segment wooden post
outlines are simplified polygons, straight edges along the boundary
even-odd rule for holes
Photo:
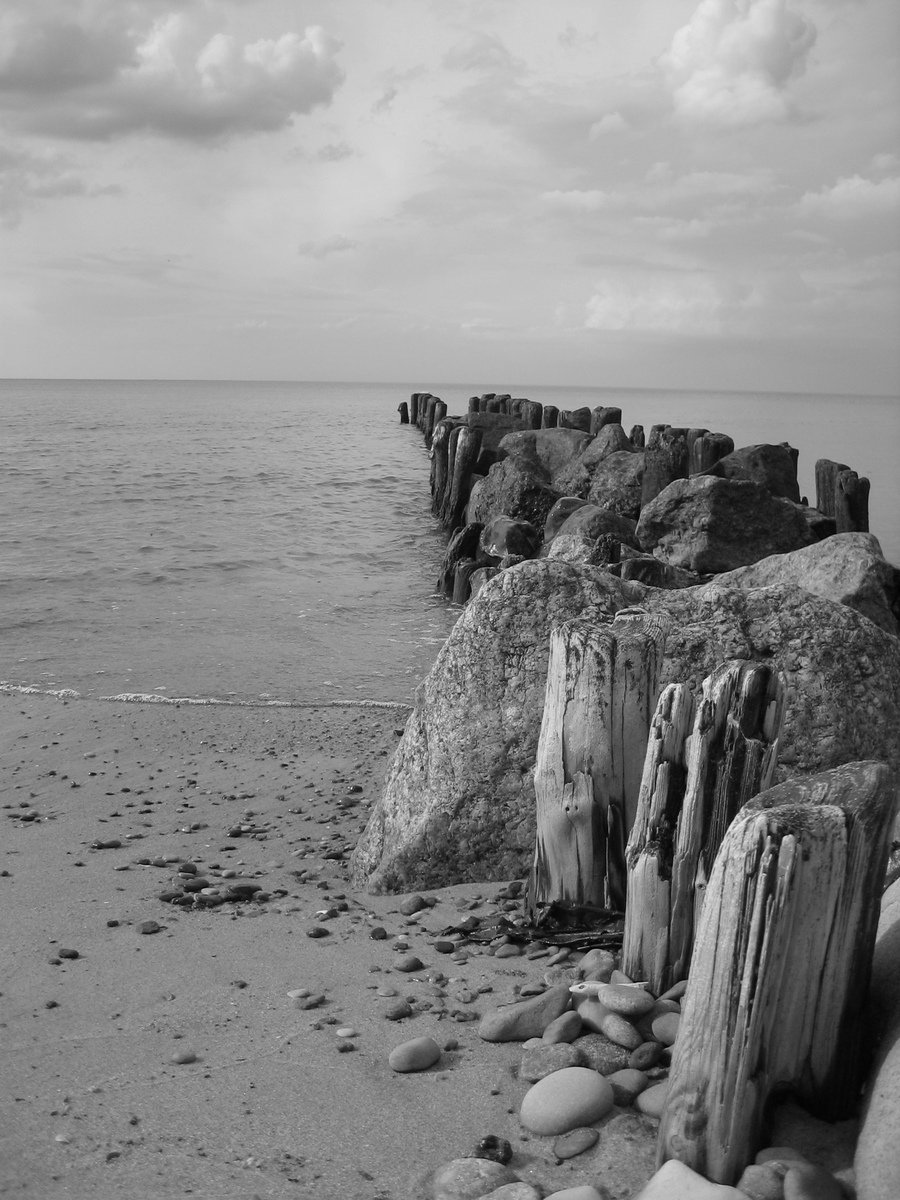
[[[410,422],[414,425],[418,425],[418,416],[420,393],[415,392],[411,394],[410,401]]]
[[[631,430],[629,438],[634,449],[643,449],[645,446],[645,433],[643,425],[634,425]]]
[[[468,401],[467,410],[468,413],[478,413],[479,411],[480,398],[477,396],[471,396]]]
[[[543,405],[541,428],[557,428],[559,425],[559,407],[552,405]]]
[[[734,451],[734,441],[728,435],[720,433],[703,433],[695,439],[691,445],[689,460],[689,473],[693,475],[707,470],[722,458]]]
[[[575,410],[558,410],[557,427],[577,430],[590,433],[591,417],[591,410],[585,406]]]
[[[785,700],[783,679],[764,665],[738,660],[721,664],[703,682],[699,701],[695,704],[685,683],[673,685],[662,693],[651,726],[635,822],[627,848],[628,894],[622,968],[634,978],[650,978],[651,989],[659,993],[687,977],[696,926],[702,906],[709,874],[725,830],[739,809],[752,797],[769,786],[776,759]]]
[[[871,481],[864,477],[859,477],[855,471],[847,469],[838,473],[835,481],[834,512],[837,533],[848,532],[868,532],[869,527],[868,501]]]
[[[861,1025],[897,793],[897,779],[885,764],[861,761],[779,785],[753,800],[731,825],[716,860],[699,929],[670,1074],[670,1087],[657,1138],[659,1162],[675,1157],[714,1182],[733,1184],[760,1147],[766,1105],[775,1091],[791,1090],[813,1114],[831,1122],[851,1114],[858,1101],[865,1068]]]
[[[657,496],[663,489],[676,479],[686,478],[688,474],[688,457],[686,439],[687,429],[668,426],[654,426],[646,445],[642,480],[641,503],[642,507]]]
[[[454,578],[452,598],[452,602],[463,605],[468,600],[470,591],[470,577],[482,564],[475,558],[462,558],[456,563]]]
[[[815,464],[816,508],[826,516],[835,517],[835,501],[838,477],[840,473],[851,470],[848,465],[827,459],[818,459]]]
[[[403,401],[398,406],[398,411],[400,415],[400,423],[405,425],[409,423],[409,410],[407,401]]]
[[[479,455],[483,431],[479,428],[472,429],[462,426],[456,444],[449,501],[445,508],[443,522],[446,526],[452,528],[460,524],[470,491],[470,477]]]
[[[450,539],[442,563],[436,586],[446,597],[452,598],[454,587],[457,563],[464,559],[473,559],[478,556],[481,536],[484,526],[480,523],[470,523],[457,531]]]
[[[621,408],[609,406],[598,406],[592,410],[589,429],[590,433],[596,435],[604,425],[611,424],[621,424],[622,416],[622,412]]]
[[[536,430],[542,428],[543,410],[543,406],[537,401],[524,400],[520,410],[520,418],[527,428]]]
[[[431,446],[432,465],[431,476],[432,511],[436,516],[441,512],[448,480],[448,461],[449,441],[454,425],[454,419],[445,417],[436,424],[433,431]]]
[[[534,860],[527,893],[527,909],[533,922],[550,903],[574,906],[589,905],[625,910],[625,845],[636,809],[651,713],[656,698],[658,673],[663,657],[665,625],[639,610],[624,610],[610,625],[576,620],[552,631],[544,708],[535,768],[537,834]]]

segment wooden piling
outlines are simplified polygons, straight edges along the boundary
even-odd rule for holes
[[[431,442],[431,478],[432,514],[439,515],[442,509],[448,480],[448,456],[450,435],[455,426],[454,419],[444,416],[434,427]]]
[[[854,471],[847,469],[838,473],[835,482],[834,505],[834,515],[837,533],[848,532],[869,532],[869,513],[868,506],[870,482],[867,478],[861,477]]]
[[[398,411],[400,415],[400,423],[405,425],[409,423],[409,413],[408,402],[404,401],[398,405]]]
[[[541,428],[557,428],[559,425],[559,415],[560,411],[557,406],[551,405],[544,405],[542,415]]]
[[[675,480],[688,477],[687,430],[679,427],[654,425],[646,445],[642,480],[641,503],[642,507],[657,496],[662,490]]]
[[[689,466],[689,471],[691,475],[706,471],[722,458],[734,451],[734,441],[727,434],[706,432],[695,438],[690,447]]]
[[[558,410],[557,427],[578,430],[584,432],[590,432],[591,420],[591,410],[585,406],[574,410]]]
[[[658,1138],[658,1162],[675,1157],[714,1182],[733,1184],[761,1146],[766,1106],[775,1092],[790,1091],[815,1115],[831,1122],[849,1116],[857,1105],[867,1063],[863,1051],[863,1018],[883,881],[897,799],[897,777],[881,762],[858,762],[778,785],[752,800],[730,826],[715,862],[698,931]]]
[[[775,764],[785,702],[784,679],[765,665],[737,660],[721,664],[704,680],[696,704],[687,684],[672,684],[661,694],[650,730],[635,820],[627,846],[628,898],[623,949],[623,969],[636,978],[649,978],[651,989],[659,993],[687,977],[696,926],[703,905],[709,873],[728,824],[748,800],[769,786]]]
[[[651,712],[655,703],[665,638],[665,624],[638,610],[625,610],[610,625],[576,620],[552,631],[544,708],[535,769],[537,835],[534,860],[527,891],[527,910],[534,921],[549,904],[563,907],[588,905],[625,910],[625,846],[636,810]]]
[[[599,406],[592,409],[589,428],[589,432],[594,435],[598,433],[602,427],[608,424],[617,424],[621,425],[622,417],[622,412],[621,408],[612,406]]]
[[[470,523],[457,530],[449,540],[436,584],[437,590],[450,599],[453,595],[457,564],[463,559],[474,559],[478,557],[481,537],[484,526],[480,523]]]
[[[629,438],[634,449],[645,449],[645,433],[643,425],[634,425],[630,431]]]
[[[448,505],[445,506],[443,519],[445,526],[453,528],[461,523],[471,485],[471,476],[479,454],[482,438],[482,429],[463,426],[460,430],[455,449],[452,478]]]
[[[415,392],[411,394],[409,405],[410,421],[413,425],[418,425],[418,416],[420,393]]]

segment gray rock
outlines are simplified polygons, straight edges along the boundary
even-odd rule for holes
[[[524,1049],[519,1071],[519,1077],[528,1082],[533,1083],[560,1069],[567,1067],[588,1065],[586,1055],[574,1045],[562,1042]]]
[[[481,1019],[477,1032],[483,1040],[494,1042],[511,1041],[524,1041],[533,1037],[540,1037],[549,1024],[569,1008],[570,996],[567,987],[549,988],[540,995],[486,1012]]]
[[[644,453],[640,451],[619,451],[605,458],[594,470],[587,496],[589,502],[629,518],[637,519],[640,514],[644,467]]]
[[[738,449],[720,459],[701,474],[726,479],[748,480],[762,485],[771,495],[788,499],[796,503],[800,503],[800,494],[797,479],[796,455],[786,443],[777,445],[769,444],[754,445]]]
[[[605,1076],[628,1067],[629,1051],[621,1046],[613,1043],[601,1033],[588,1033],[574,1040],[573,1046],[585,1056],[588,1066]]]
[[[540,545],[541,534],[530,522],[501,515],[493,519],[484,529],[481,536],[481,548],[488,555],[495,558],[501,558],[511,554],[526,558],[534,555]]]
[[[544,542],[546,547],[555,538],[565,521],[578,509],[585,506],[588,502],[576,496],[565,494],[554,505],[547,516],[544,527]]]
[[[720,479],[707,475],[695,475],[688,479],[676,479],[642,508],[636,534],[640,546],[669,564],[702,574],[721,572],[748,565],[772,554],[795,550],[812,542],[813,536],[798,506],[789,500],[773,497],[763,485],[748,481]]]
[[[635,537],[636,522],[630,519],[591,504],[586,504],[576,509],[560,526],[557,537],[563,537],[569,534],[577,534],[586,540],[595,540],[599,537],[608,534],[613,534],[618,540],[636,548],[637,544]]]
[[[504,1185],[518,1182],[517,1176],[509,1168],[492,1160],[475,1158],[463,1158],[450,1161],[433,1174],[431,1185],[432,1200],[478,1200],[486,1194]]]
[[[501,452],[505,454],[510,462],[533,476],[542,483],[553,486],[553,478],[586,450],[594,440],[591,435],[574,429],[555,428],[511,433],[503,438],[500,444]]]
[[[532,472],[521,467],[511,459],[505,459],[492,465],[486,476],[476,480],[471,491],[466,511],[466,522],[488,524],[495,518],[503,515],[528,521],[541,529],[549,512],[559,498],[559,494]]]
[[[375,891],[408,890],[461,882],[522,877],[530,869],[535,834],[533,770],[544,700],[550,629],[577,616],[606,622],[621,608],[640,605],[671,620],[659,686],[675,681],[698,682],[722,661],[732,658],[762,661],[787,673],[790,686],[774,782],[860,759],[880,759],[900,769],[900,745],[895,733],[900,719],[900,642],[852,609],[789,585],[743,590],[712,582],[702,587],[665,592],[618,580],[608,572],[549,559],[535,559],[500,573],[465,608],[420,690],[379,799],[350,861],[355,884]]]
[[[783,1177],[776,1171],[764,1164],[746,1166],[736,1185],[738,1190],[742,1192],[751,1200],[783,1200]]]
[[[610,424],[601,428],[599,432],[581,452],[554,472],[551,483],[555,489],[569,495],[586,497],[592,486],[600,464],[616,453],[633,455],[635,453],[628,436],[620,424]]]
[[[750,565],[719,576],[716,581],[723,586],[743,588],[765,587],[777,584],[793,584],[807,591],[853,608],[890,633],[900,634],[900,571],[885,560],[878,539],[869,533],[854,532],[835,535],[815,544],[789,553],[770,556]]]

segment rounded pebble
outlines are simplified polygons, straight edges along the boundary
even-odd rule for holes
[[[556,1138],[553,1144],[553,1151],[557,1158],[561,1160],[569,1159],[577,1156],[594,1146],[599,1138],[599,1132],[596,1128],[586,1127],[581,1127],[572,1130]]]
[[[553,1020],[544,1031],[542,1037],[543,1041],[551,1044],[574,1041],[582,1032],[582,1019],[575,1010],[569,1010]]]
[[[339,1027],[335,1032],[337,1037],[342,1038],[353,1038],[358,1036],[357,1032],[354,1028],[347,1026],[343,1027]]]
[[[524,1050],[520,1064],[519,1077],[526,1082],[534,1083],[563,1068],[587,1065],[587,1059],[583,1052],[569,1043],[561,1043],[545,1044],[541,1041],[538,1046]]]
[[[649,1086],[649,1079],[642,1071],[630,1068],[626,1068],[606,1076],[613,1089],[615,1104],[622,1107],[628,1107],[633,1104],[637,1096]]]
[[[667,1098],[669,1086],[668,1079],[648,1088],[640,1093],[634,1102],[635,1107],[645,1115],[657,1119],[661,1117]]]
[[[784,1200],[843,1200],[843,1192],[840,1185],[831,1173],[824,1168],[810,1163],[796,1163],[789,1169],[784,1178]]]
[[[547,1196],[546,1200],[604,1200],[603,1195],[595,1188],[591,1185],[579,1185],[554,1192]]]
[[[509,1141],[496,1135],[488,1135],[479,1141],[475,1149],[475,1157],[490,1160],[506,1165],[511,1160],[513,1152]]]
[[[664,1013],[655,1019],[652,1024],[653,1037],[665,1046],[670,1046],[674,1044],[677,1037],[681,1019],[678,1013]]]
[[[441,1058],[441,1050],[438,1044],[430,1037],[424,1036],[403,1043],[396,1047],[390,1052],[388,1060],[390,1067],[399,1074],[424,1070],[434,1065]]]
[[[655,1005],[655,998],[648,992],[641,988],[609,983],[602,986],[598,992],[597,997],[600,1002],[611,1011],[629,1019],[634,1020],[651,1011]]]
[[[664,1049],[660,1042],[649,1041],[643,1043],[631,1052],[628,1058],[627,1067],[641,1071],[646,1071],[658,1063]]]
[[[409,953],[402,954],[394,961],[393,965],[396,970],[405,973],[411,973],[422,969],[424,965],[420,959],[414,954]]]
[[[591,1124],[606,1115],[613,1106],[613,1091],[606,1079],[593,1070],[576,1066],[559,1070],[534,1084],[526,1094],[521,1104],[520,1121],[529,1131],[543,1135],[553,1135],[565,1133],[577,1127]]]
[[[738,1190],[746,1195],[749,1200],[783,1200],[784,1190],[782,1177],[767,1164],[747,1166],[736,1183]]]
[[[476,1158],[455,1159],[437,1170],[433,1176],[432,1185],[435,1200],[478,1200],[504,1184],[517,1182],[517,1178],[509,1168],[492,1160]]]
[[[411,1016],[413,1011],[411,1005],[404,999],[400,998],[391,1002],[382,1010],[382,1014],[386,1020],[393,1021],[398,1021]]]
[[[195,1052],[188,1050],[183,1050],[173,1053],[171,1061],[176,1064],[182,1065],[194,1063],[198,1061],[198,1057]]]
[[[631,1052],[643,1043],[643,1039],[638,1031],[627,1019],[616,1013],[608,1012],[600,1021],[601,1032],[611,1041]]]
[[[506,1184],[484,1195],[480,1200],[542,1200],[543,1193],[523,1181]]]

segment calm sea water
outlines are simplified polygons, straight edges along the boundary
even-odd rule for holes
[[[0,680],[8,684],[100,696],[130,694],[260,701],[409,700],[457,615],[432,590],[446,539],[430,517],[427,455],[418,432],[398,426],[397,403],[424,386],[447,399],[451,411],[465,411],[467,397],[492,385],[82,381],[4,381],[0,383]],[[886,399],[505,386],[501,389],[566,408],[619,403],[626,426],[666,421],[724,431],[739,444],[787,440],[800,449],[801,488],[814,499],[813,468],[816,457],[838,458],[872,479],[871,524],[889,558],[900,562],[900,488],[895,467],[900,441],[900,402]]]

